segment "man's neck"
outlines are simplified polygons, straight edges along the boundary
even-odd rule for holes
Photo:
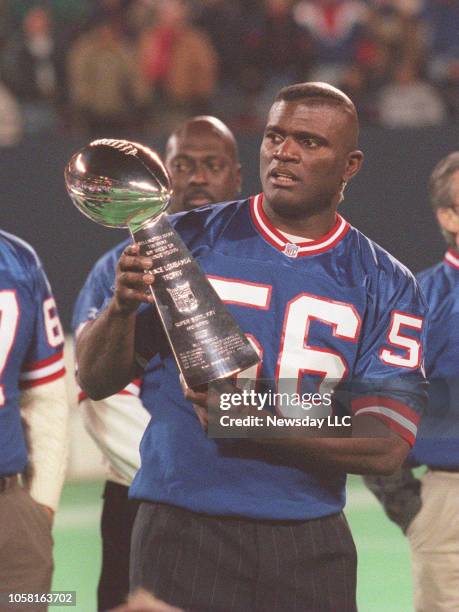
[[[280,231],[285,233],[303,237],[310,240],[316,240],[321,238],[332,230],[336,222],[336,208],[334,207],[297,218],[292,218],[281,216],[273,210],[267,200],[263,200],[263,208],[265,213],[272,225]]]

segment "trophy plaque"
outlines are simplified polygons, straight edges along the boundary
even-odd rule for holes
[[[107,227],[128,228],[134,241],[139,244],[141,254],[152,258],[155,280],[151,288],[160,317],[179,368],[188,386],[194,388],[231,376],[259,362],[257,354],[220,299],[179,235],[168,221],[166,211],[172,192],[168,174],[158,154],[144,145],[124,140],[100,139],[94,141],[73,155],[65,170],[65,182],[70,197],[79,210],[92,220]]]

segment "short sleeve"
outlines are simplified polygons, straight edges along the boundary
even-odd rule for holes
[[[367,316],[362,329],[362,340],[354,370],[351,392],[351,408],[354,416],[366,414],[371,415],[383,421],[412,446],[416,437],[418,424],[426,403],[426,387],[423,360],[423,354],[425,342],[425,330],[424,317],[426,313],[426,307],[417,283],[407,271],[403,271],[391,279],[382,274],[372,289]]]
[[[90,272],[79,294],[74,308],[72,322],[72,328],[75,334],[81,325],[90,320],[97,318],[98,314],[106,308],[114,293],[114,285],[117,257],[115,252],[111,251],[99,260],[94,266]]]
[[[78,296],[74,309],[72,321],[72,329],[75,334],[88,321],[96,319],[102,311],[106,308],[113,297],[116,271],[116,266],[123,249],[129,243],[126,241],[102,257],[94,266],[90,272]],[[136,362],[143,369],[148,362],[158,350],[158,335],[157,330],[162,328],[155,308],[148,304],[140,304],[136,320]],[[164,343],[161,332],[159,340]]]
[[[63,356],[64,336],[55,300],[53,296],[49,282],[41,265],[37,258],[37,266],[32,268],[29,272],[31,276],[29,288],[34,307],[35,314],[33,322],[33,329],[25,359],[21,369],[20,380],[20,389],[26,389],[53,381],[65,375],[65,368]]]

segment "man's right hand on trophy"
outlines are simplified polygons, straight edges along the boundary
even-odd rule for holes
[[[114,301],[114,307],[119,314],[124,314],[128,315],[136,311],[141,302],[154,303],[154,298],[151,292],[151,286],[154,281],[154,276],[150,271],[153,266],[153,262],[151,258],[139,255],[140,247],[136,243],[125,248],[118,262],[116,270]]]

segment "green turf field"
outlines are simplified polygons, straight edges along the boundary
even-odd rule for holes
[[[412,612],[411,597],[411,584],[408,546],[399,529],[388,521],[369,492],[365,488],[359,477],[349,477],[347,514],[356,542],[359,557],[358,582],[358,594],[359,612]],[[76,610],[80,612],[92,612],[96,611],[95,594],[100,562],[99,515],[100,517],[102,483],[80,482],[65,485],[61,506],[54,527],[55,551],[55,571],[53,590],[70,590],[78,592]],[[70,611],[76,608],[54,607],[50,610]]]

